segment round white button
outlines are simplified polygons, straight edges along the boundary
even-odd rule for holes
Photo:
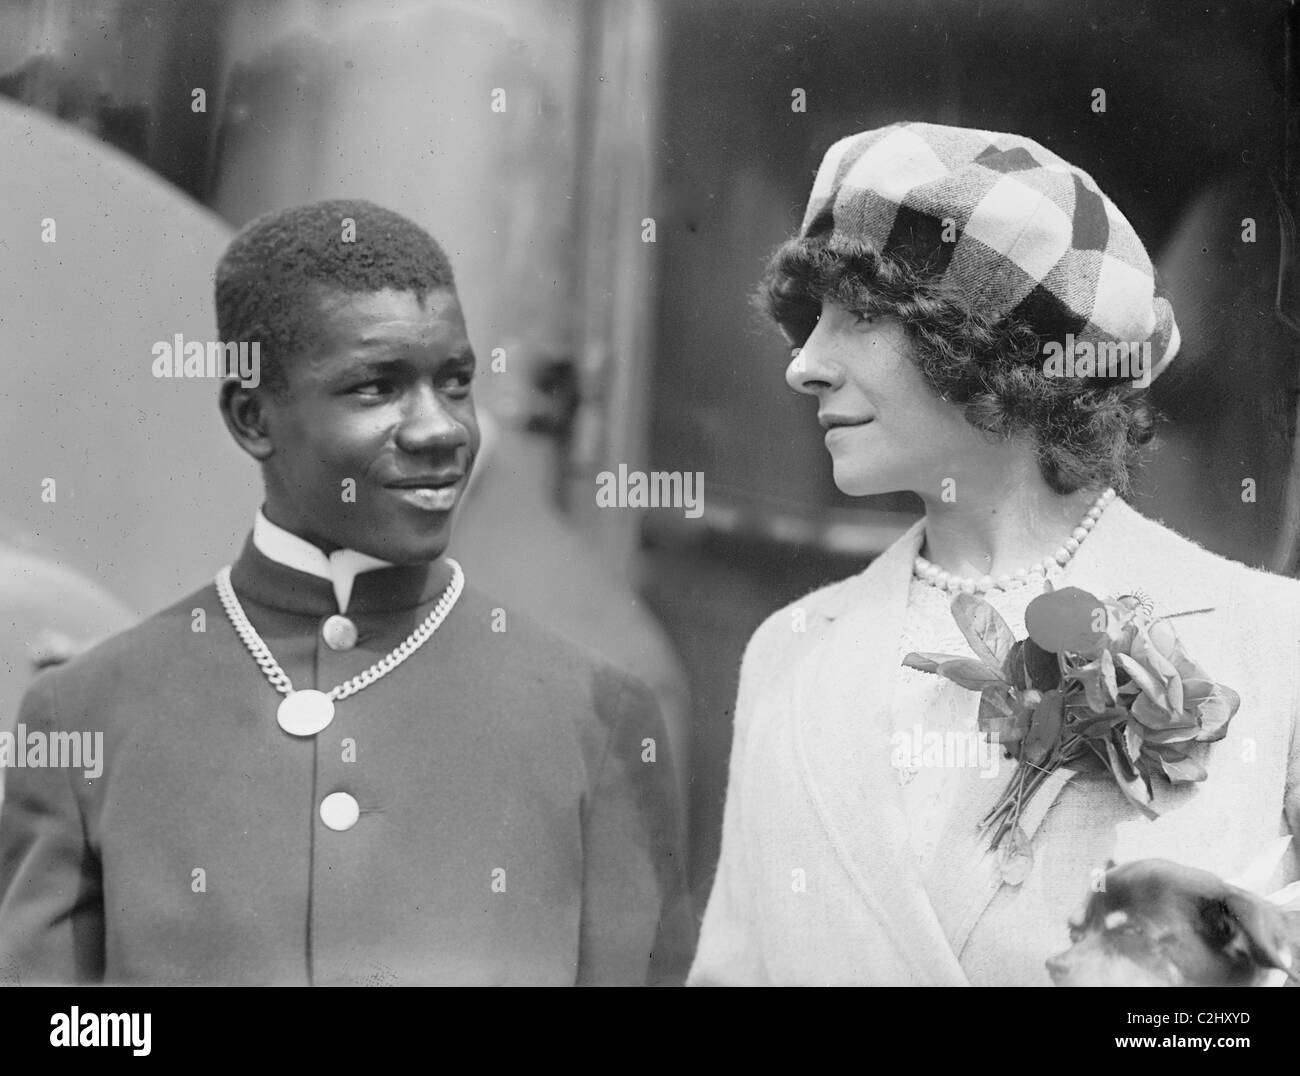
[[[359,818],[360,811],[358,803],[352,795],[344,792],[335,792],[325,797],[320,806],[320,816],[326,826],[335,831],[346,831],[356,824]]]
[[[354,648],[358,640],[358,632],[354,623],[347,617],[338,614],[328,617],[323,623],[321,631],[324,640],[331,649],[337,651],[346,651]]]

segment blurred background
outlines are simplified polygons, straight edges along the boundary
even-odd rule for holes
[[[1300,200],[1296,8],[1287,0],[1187,4],[1181,0],[464,0],[6,0],[0,8],[0,344],[8,363],[0,394],[0,573],[0,721],[11,720],[34,637],[49,628],[90,637],[165,605],[202,582],[239,547],[259,498],[256,473],[220,427],[212,383],[151,378],[153,341],[213,338],[211,270],[231,232],[262,211],[327,197],[364,196],[418,220],[448,248],[482,371],[475,391],[492,430],[452,550],[483,588],[642,675],[661,699],[689,809],[691,877],[702,908],[716,860],[738,663],[746,638],[768,613],[816,586],[859,570],[916,516],[908,496],[851,500],[835,491],[811,404],[784,386],[785,346],[748,304],[768,251],[796,227],[821,153],[840,136],[905,118],[1030,135],[1091,173],[1147,241],[1181,322],[1184,353],[1154,389],[1168,420],[1133,503],[1220,553],[1294,575],[1300,565],[1300,471],[1296,449],[1300,300],[1295,217]],[[619,467],[704,473],[704,512],[597,508],[596,475]]]

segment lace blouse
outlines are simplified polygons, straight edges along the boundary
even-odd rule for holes
[[[975,657],[950,613],[952,594],[913,578],[900,643],[892,706],[891,761],[899,781],[912,849],[922,870],[929,868],[940,833],[949,819],[954,794],[965,780],[1007,780],[1014,764],[978,730],[979,694],[936,675],[901,666],[902,658],[910,651],[935,652]],[[1041,575],[1038,582],[1028,581],[1007,591],[995,590],[982,595],[1004,617],[1017,639],[1025,636],[1024,613],[1028,603],[1042,591]]]

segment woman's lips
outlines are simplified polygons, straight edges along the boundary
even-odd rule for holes
[[[860,430],[875,420],[870,419],[859,423],[849,424],[841,424],[835,425],[828,429],[823,439],[828,443],[837,438],[837,435],[842,435],[850,431]]]

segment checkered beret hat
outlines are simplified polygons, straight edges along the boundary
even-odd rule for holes
[[[1090,176],[1032,140],[1015,135],[905,121],[845,138],[829,148],[816,175],[799,236],[871,240],[881,251],[955,287],[969,301],[995,313],[1020,315],[1044,338],[1141,343],[1150,341],[1153,378],[1175,357],[1181,341],[1169,301],[1155,294],[1155,268],[1131,225]]]

